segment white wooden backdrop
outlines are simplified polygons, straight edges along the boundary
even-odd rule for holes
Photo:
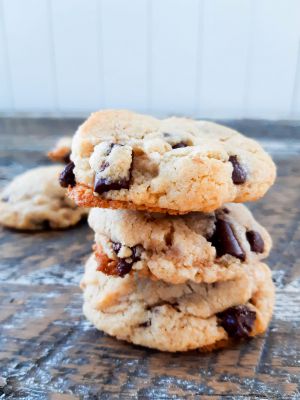
[[[20,113],[64,115],[85,114],[94,109],[123,107],[160,114],[184,114],[199,117],[242,118],[300,118],[300,0],[0,0],[0,114]]]

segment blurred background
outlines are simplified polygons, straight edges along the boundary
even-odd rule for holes
[[[83,117],[91,111],[102,108],[127,108],[159,115],[176,114],[208,118],[233,118],[300,119],[300,0],[0,0],[0,116],[68,116]]]

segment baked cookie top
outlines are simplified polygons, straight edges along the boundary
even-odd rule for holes
[[[263,196],[274,181],[276,173],[275,165],[269,156],[258,143],[229,128],[210,122],[173,117],[161,120],[148,116],[126,111],[107,110],[94,113],[78,129],[73,139],[71,159],[73,163],[74,185],[70,189],[70,195],[80,205],[91,207],[129,208],[178,214],[196,211],[213,211],[226,202],[242,202],[256,200]]]
[[[58,180],[62,167],[55,165],[35,168],[27,171],[16,177],[4,188],[0,195],[0,223],[7,227],[25,230],[39,230],[53,228],[66,228],[75,224],[83,217],[87,215],[87,209],[77,207],[75,203],[66,197],[66,190],[60,186]]]
[[[50,159],[55,162],[68,163],[70,162],[70,158],[72,141],[72,137],[64,136],[59,139],[56,143],[53,149],[48,152],[47,154]]]
[[[97,271],[97,263],[92,256],[87,262],[85,272],[81,285],[84,292],[84,305],[83,309],[86,316],[96,327],[113,336],[137,344],[165,351],[185,351],[193,349],[211,350],[226,345],[232,339],[239,339],[257,335],[265,331],[271,318],[274,302],[274,287],[269,268],[264,264],[248,265],[241,276],[233,280],[211,284],[197,284],[189,282],[185,284],[174,285],[139,277],[134,274],[128,275],[124,278],[109,277]]]
[[[249,210],[243,204],[227,203],[222,208],[210,213],[192,213],[180,216],[175,216],[126,210],[112,210],[95,208],[90,211],[88,223],[95,232],[95,253],[99,270],[109,275],[124,276],[132,271],[137,271],[142,275],[150,275],[154,278],[175,284],[191,281],[198,282],[210,282],[232,279],[242,273],[246,263],[255,263],[267,257],[271,247],[271,239],[268,233],[254,218]]]

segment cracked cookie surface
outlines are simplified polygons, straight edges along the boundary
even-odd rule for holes
[[[148,275],[155,279],[160,279],[173,284],[183,283],[189,281],[210,283],[232,279],[242,273],[245,266],[250,263],[255,263],[267,257],[271,247],[271,239],[268,233],[254,218],[249,210],[243,204],[227,203],[222,208],[210,213],[192,213],[180,216],[167,216],[163,214],[157,214],[125,210],[110,210],[94,208],[89,215],[89,224],[95,232],[95,253],[99,270],[109,275],[123,276],[128,273],[136,271],[142,276]]]
[[[271,318],[274,302],[274,287],[269,269],[265,264],[259,263],[247,266],[242,275],[234,280],[212,284],[198,284],[190,282],[178,285],[172,285],[159,281],[138,277],[134,274],[127,275],[125,278],[109,277],[98,271],[96,259],[92,255],[85,265],[85,273],[81,283],[81,287],[84,293],[84,302],[83,311],[87,318],[99,329],[119,339],[148,347],[170,352],[183,351],[195,349],[210,350],[226,345],[233,339],[238,339],[256,335],[265,331]]]
[[[79,127],[73,139],[71,158],[75,165],[74,172],[77,184],[69,191],[71,197],[80,205],[92,207],[129,208],[178,214],[194,211],[213,211],[226,202],[232,201],[237,202],[254,201],[263,196],[274,181],[276,173],[275,165],[269,156],[258,143],[229,128],[210,122],[174,117],[162,120],[128,111],[107,110],[93,113],[84,124]],[[105,149],[116,147],[112,153],[105,154]]]
[[[35,168],[27,171],[16,177],[4,188],[0,195],[0,224],[10,228],[26,230],[63,229],[74,225],[79,222],[82,218],[88,214],[88,210],[83,208],[79,208],[74,202],[66,197],[66,190],[59,185],[58,180],[62,167],[55,165]]]

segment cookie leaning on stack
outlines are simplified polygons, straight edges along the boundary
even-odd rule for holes
[[[228,344],[232,339],[253,336],[265,330],[271,318],[274,300],[274,289],[269,268],[260,262],[270,253],[271,240],[266,230],[258,224],[245,206],[228,202],[254,201],[263,196],[275,180],[276,170],[272,161],[259,144],[231,129],[209,122],[174,117],[162,120],[125,111],[101,111],[93,114],[78,130],[73,138],[71,160],[60,176],[62,184],[69,187],[68,194],[79,206],[96,207],[90,214],[89,223],[95,233],[94,253],[87,263],[82,285],[84,293],[84,313],[95,326],[111,335],[134,343],[167,351],[181,351],[198,348],[208,350]]]

